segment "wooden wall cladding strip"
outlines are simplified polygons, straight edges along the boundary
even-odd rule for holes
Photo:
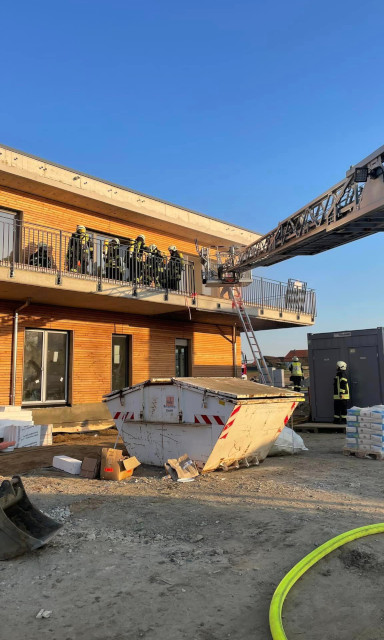
[[[147,245],[154,243],[163,251],[167,252],[169,244],[175,244],[183,252],[195,256],[196,252],[194,243],[179,236],[166,233],[152,227],[135,224],[135,213],[127,211],[126,215],[127,220],[121,220],[83,209],[22,192],[17,191],[4,187],[0,187],[0,207],[21,212],[25,223],[44,225],[70,233],[76,230],[77,224],[83,224],[88,228],[108,235],[126,238],[134,238],[140,233],[145,233]]]

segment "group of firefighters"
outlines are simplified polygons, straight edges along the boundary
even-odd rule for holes
[[[343,361],[338,361],[336,365],[336,374],[333,380],[334,415],[333,422],[336,424],[346,424],[347,420],[347,407],[350,396],[348,379],[346,374],[347,364]],[[301,391],[301,385],[303,378],[302,366],[298,357],[294,356],[289,369],[291,373],[291,382],[293,383],[295,391]]]
[[[167,256],[154,244],[146,246],[144,234],[139,234],[136,239],[127,239],[126,244],[121,245],[119,238],[104,239],[101,249],[101,260],[97,260],[95,244],[92,237],[83,225],[78,225],[76,230],[69,239],[66,257],[66,267],[68,271],[91,275],[95,275],[97,268],[97,263],[102,276],[109,279],[131,282],[137,285],[150,286],[153,282],[155,286],[177,290],[185,267],[183,255],[174,245],[169,245],[169,256]]]

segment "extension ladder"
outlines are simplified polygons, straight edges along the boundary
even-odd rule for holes
[[[228,288],[232,302],[233,308],[235,308],[238,314],[254,360],[252,364],[256,365],[260,375],[260,381],[264,384],[273,386],[272,378],[265,360],[260,348],[253,328],[242,298],[240,287],[233,286]]]

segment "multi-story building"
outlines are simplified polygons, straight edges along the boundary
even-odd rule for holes
[[[246,245],[260,237],[251,231],[49,162],[4,146],[0,147],[0,405],[14,404],[32,408],[36,422],[83,426],[100,424],[107,415],[101,401],[103,394],[152,377],[188,376],[231,376],[240,374],[241,354],[239,320],[226,291],[202,285],[200,259],[196,252],[195,239],[202,245],[227,249],[231,245]],[[306,290],[298,305],[293,301],[288,285],[255,277],[244,293],[251,321],[255,330],[308,325],[314,323],[315,299],[314,291]],[[174,244],[184,257],[183,269],[174,271],[174,262],[150,257],[145,261],[132,252],[131,240],[144,233],[146,245],[154,244],[169,256],[168,247]],[[79,224],[87,228],[85,240],[73,236]],[[118,239],[112,254],[107,255],[113,237]]]

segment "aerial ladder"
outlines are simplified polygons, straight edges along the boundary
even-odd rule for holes
[[[209,247],[199,248],[196,243],[203,267],[202,272],[203,284],[210,286],[227,287],[237,312],[256,365],[260,372],[267,371],[267,376],[261,375],[261,380],[268,384],[273,384],[259,346],[241,294],[241,287],[251,283],[251,269],[261,266],[268,266],[299,255],[313,255],[384,230],[384,145],[346,171],[345,178],[277,225],[277,227],[246,247],[230,247],[228,252],[217,251],[213,257]]]

